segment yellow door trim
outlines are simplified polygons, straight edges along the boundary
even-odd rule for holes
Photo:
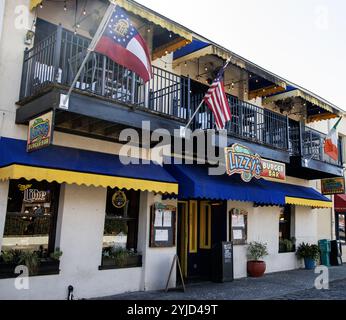
[[[183,275],[186,279],[187,277],[188,261],[188,229],[189,231],[188,226],[189,226],[188,222],[189,205],[188,201],[178,201],[178,203],[184,205],[184,212],[180,215],[182,220],[183,226],[182,234],[180,235],[181,237],[181,263]]]
[[[207,201],[201,201],[200,206],[200,248],[203,249],[211,249],[211,204]],[[206,225],[206,221],[208,221],[208,228]]]
[[[197,219],[198,215],[198,201],[192,199],[189,203],[189,252],[192,253],[197,253],[198,249],[198,234],[197,229],[198,223]]]

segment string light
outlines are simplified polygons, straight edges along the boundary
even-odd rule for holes
[[[41,10],[43,7],[43,1],[42,1],[39,6]]]
[[[187,62],[185,60],[184,65],[186,68],[187,66]]]
[[[65,0],[64,3],[64,11],[67,11],[67,5]]]

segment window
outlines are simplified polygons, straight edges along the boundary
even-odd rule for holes
[[[10,180],[7,209],[0,262],[0,278],[11,278],[19,276],[14,273],[16,265],[26,265],[30,276],[58,274],[59,270],[61,251],[55,248],[56,228],[60,186],[54,183],[21,180]]]
[[[200,205],[200,248],[203,249],[211,249],[211,207],[210,203],[203,201],[202,201]]]
[[[345,225],[346,213],[336,213],[336,234],[337,240],[338,240],[345,244],[346,242],[346,232]]]
[[[291,224],[293,219],[292,212],[292,207],[291,205],[287,205],[281,209],[279,223],[279,253],[292,252],[296,251],[295,250],[295,240],[292,236]]]
[[[189,252],[192,253],[197,253],[197,201],[190,201],[189,216]]]
[[[107,193],[105,222],[103,240],[102,266],[119,267],[135,267],[141,265],[141,256],[137,254],[138,231],[139,206],[140,192],[132,190],[128,191],[108,188]]]
[[[55,183],[40,182],[34,181],[27,181],[23,179],[21,180],[14,180],[10,181],[8,202],[3,241],[2,250],[7,251],[12,249],[21,250],[29,250],[31,251],[44,250],[52,253],[55,249],[55,235],[59,190],[59,185]]]

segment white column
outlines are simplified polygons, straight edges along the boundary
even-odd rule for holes
[[[6,217],[7,209],[8,194],[9,188],[9,181],[4,181],[6,182],[0,182],[0,249],[1,251],[3,236],[4,230]]]

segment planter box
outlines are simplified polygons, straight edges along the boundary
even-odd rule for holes
[[[112,258],[103,258],[102,261],[102,266],[99,267],[99,271],[100,270],[117,269],[130,268],[142,267],[142,256],[138,255],[139,256],[131,256],[127,257],[123,264],[119,264],[116,259]]]
[[[54,275],[59,274],[60,261],[48,260],[42,260],[38,268],[38,270],[37,274],[31,276],[35,276]],[[16,278],[20,275],[14,273],[15,269],[18,265],[14,264],[12,264],[0,263],[0,279],[12,278]]]

